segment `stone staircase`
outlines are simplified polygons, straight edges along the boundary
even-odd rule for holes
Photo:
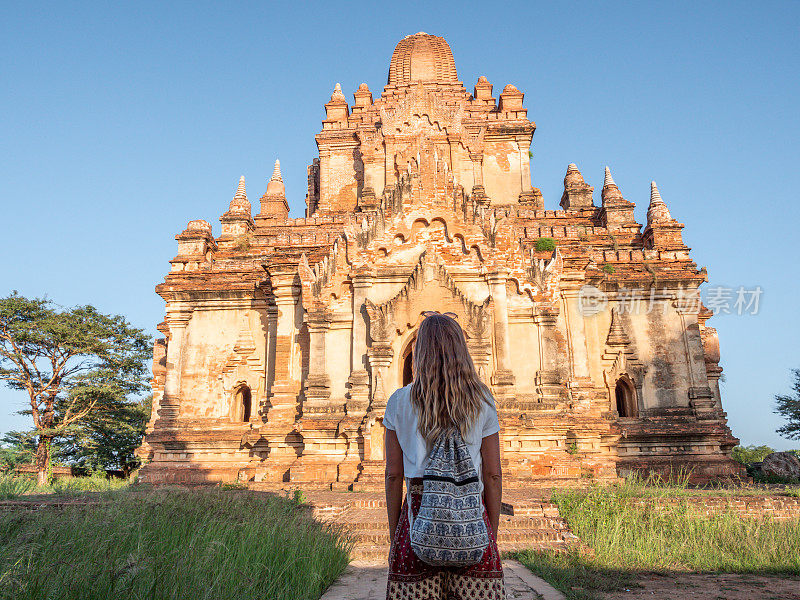
[[[354,537],[355,545],[351,556],[353,560],[368,561],[386,560],[389,549],[389,540],[385,501],[382,494],[373,492],[326,492],[307,492],[306,497],[313,506],[315,516],[324,521],[347,528]],[[569,542],[576,539],[569,531],[564,521],[559,516],[557,507],[535,491],[509,493],[508,503],[504,503],[500,521],[499,548],[501,552],[535,548],[562,548]]]

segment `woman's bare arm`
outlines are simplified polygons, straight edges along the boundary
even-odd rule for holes
[[[393,543],[396,528],[399,520],[402,503],[402,495],[404,474],[402,450],[394,430],[386,429],[385,442],[386,465],[385,470],[385,489],[390,539],[390,543]]]
[[[498,531],[502,492],[502,476],[500,455],[499,432],[483,438],[481,447],[482,469],[482,477],[484,485],[484,500],[490,524],[496,537]]]

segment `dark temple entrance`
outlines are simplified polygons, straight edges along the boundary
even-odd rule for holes
[[[407,385],[411,383],[413,379],[413,350],[409,349],[409,350],[404,359],[403,364],[403,386]]]

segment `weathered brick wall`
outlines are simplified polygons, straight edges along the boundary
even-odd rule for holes
[[[669,498],[648,498],[638,499],[634,502],[640,506],[646,506],[656,510],[665,509],[686,503],[690,511],[701,515],[712,516],[732,512],[739,516],[747,518],[763,518],[768,517],[778,520],[792,520],[800,518],[800,498],[787,496],[769,495],[744,495],[740,496],[718,496],[714,497],[698,496],[692,496]]]

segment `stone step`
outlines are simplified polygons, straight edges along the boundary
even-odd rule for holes
[[[351,552],[351,560],[372,561],[387,560],[389,551],[389,543],[384,544],[360,544],[354,547]],[[524,542],[502,542],[498,544],[498,548],[501,553],[508,552],[531,549],[538,550],[560,550],[566,548],[566,542],[562,541],[532,542],[526,541]]]
[[[348,529],[354,543],[351,554],[352,560],[386,561],[389,549],[389,538],[384,494],[380,492],[348,492],[315,490],[307,492],[305,497],[314,506],[314,515],[321,520]],[[539,490],[509,490],[508,494],[504,494],[504,503],[500,518],[500,530],[498,546],[502,552],[534,548],[562,548],[574,538],[559,515],[557,506],[549,501],[549,493]]]
[[[500,533],[498,537],[498,543],[509,542],[538,542],[563,541],[563,535],[558,531],[551,529],[524,529],[506,530],[500,529]],[[388,544],[389,540],[388,530],[356,530],[351,533],[358,544]]]
[[[555,519],[542,517],[524,517],[516,518],[500,519],[500,530],[518,530],[522,529],[539,530],[550,530],[561,531],[567,528],[561,521]],[[385,530],[387,526],[387,521],[385,513],[373,515],[354,515],[348,510],[332,522],[343,524],[353,531]]]

